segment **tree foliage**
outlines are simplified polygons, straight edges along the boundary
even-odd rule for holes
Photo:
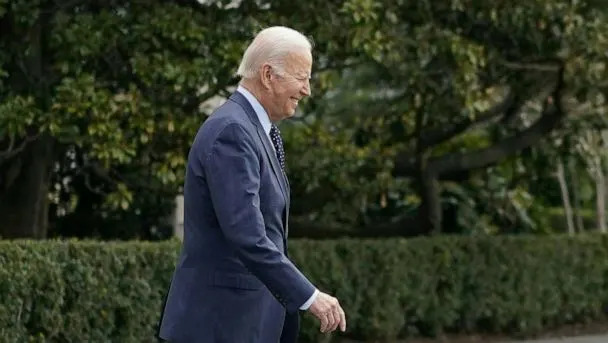
[[[486,2],[454,0],[448,2],[351,0],[340,3],[321,1],[133,1],[128,3],[93,1],[0,1],[0,212],[5,220],[0,235],[46,237],[49,216],[53,235],[84,221],[101,235],[123,219],[144,227],[146,238],[169,213],[172,197],[181,191],[186,155],[194,133],[212,109],[212,104],[228,95],[238,81],[234,75],[245,46],[259,29],[271,25],[289,25],[309,35],[314,42],[313,98],[304,104],[298,117],[284,125],[289,173],[293,186],[294,222],[304,228],[318,222],[327,227],[381,227],[411,234],[442,231],[442,218],[461,226],[478,222],[482,210],[488,223],[499,223],[507,217],[499,211],[501,204],[483,205],[490,189],[526,198],[528,190],[506,180],[517,173],[527,152],[562,127],[565,119],[581,115],[605,117],[606,61],[608,22],[600,1],[514,1]],[[445,213],[452,208],[457,212],[450,219]]]

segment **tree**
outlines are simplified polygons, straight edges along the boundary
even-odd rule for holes
[[[215,3],[204,5],[188,1],[137,1],[126,3],[91,1],[48,1],[0,1],[0,216],[4,219],[0,229],[1,237],[46,237],[49,201],[59,202],[59,197],[49,198],[49,194],[67,193],[70,201],[59,204],[60,210],[71,211],[70,204],[86,197],[73,191],[78,183],[90,193],[100,195],[102,205],[97,211],[130,208],[134,192],[171,195],[178,193],[189,142],[208,111],[199,106],[235,83],[233,69],[240,57],[242,46],[253,30],[245,12],[225,10]]]
[[[419,215],[420,233],[439,233],[442,227],[441,184],[446,181],[467,179],[474,171],[493,166],[539,143],[562,124],[565,117],[575,115],[582,106],[598,107],[592,97],[605,89],[605,51],[608,43],[602,34],[607,28],[606,14],[600,4],[592,1],[574,3],[565,1],[548,3],[543,1],[487,3],[468,1],[453,1],[439,4],[427,1],[382,3],[378,1],[354,0],[345,2],[342,11],[351,17],[351,22],[341,27],[350,28],[350,44],[363,53],[345,59],[347,65],[366,63],[373,66],[377,72],[374,108],[350,111],[374,117],[362,120],[368,125],[359,125],[364,134],[372,138],[377,131],[384,135],[373,142],[395,152],[393,176],[412,179],[420,199]],[[483,145],[467,146],[463,143],[470,136],[478,136]],[[398,221],[395,226],[403,226],[405,221]]]
[[[469,182],[535,146],[581,109],[594,114],[601,105],[596,95],[606,93],[607,14],[599,1],[505,1],[497,3],[456,0],[441,3],[369,0],[327,1],[135,1],[125,4],[112,1],[0,1],[0,214],[4,220],[0,233],[3,237],[45,237],[50,200],[54,212],[112,220],[156,212],[151,210],[180,191],[189,143],[210,109],[200,105],[207,100],[226,97],[237,81],[234,74],[245,45],[262,26],[287,24],[312,36],[315,44],[314,97],[303,106],[301,116],[284,127],[296,217],[308,221],[398,230],[407,234],[441,232],[446,194],[455,190],[454,184]],[[418,225],[411,221],[410,213],[417,213]]]

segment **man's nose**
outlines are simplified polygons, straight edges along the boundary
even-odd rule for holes
[[[310,96],[311,94],[311,89],[310,80],[307,79],[304,85],[304,87],[302,87],[301,92],[304,96]]]

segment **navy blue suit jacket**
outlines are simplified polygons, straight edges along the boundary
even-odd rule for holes
[[[290,342],[285,337],[295,337],[294,333],[285,333],[285,319],[297,314],[298,308],[311,297],[315,288],[287,257],[287,241],[290,192],[286,176],[281,169],[271,144],[252,107],[242,94],[236,92],[207,119],[198,131],[188,157],[184,194],[184,238],[181,252],[167,297],[161,321],[159,336],[171,342],[208,343],[268,343],[282,342]]]

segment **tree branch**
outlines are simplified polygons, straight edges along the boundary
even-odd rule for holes
[[[533,71],[550,72],[559,72],[561,66],[559,62],[553,61],[530,63],[511,62],[504,60],[499,63],[510,69],[517,70]]]
[[[438,174],[460,172],[485,167],[494,164],[515,153],[536,143],[556,127],[566,114],[562,107],[562,93],[564,86],[564,67],[562,66],[558,71],[556,86],[551,96],[547,98],[547,107],[543,112],[542,116],[530,127],[499,142],[490,147],[467,153],[454,153],[432,159],[429,163],[429,168],[433,170]]]
[[[447,179],[459,178],[466,174],[469,170],[490,165],[514,153],[535,143],[556,126],[565,114],[562,109],[561,94],[563,87],[563,66],[557,70],[557,81],[549,98],[555,99],[555,105],[549,110],[543,110],[543,114],[537,122],[526,130],[507,138],[491,147],[467,153],[455,153],[431,159],[429,168],[433,168],[442,180]],[[448,140],[457,134],[465,131],[471,126],[498,117],[502,110],[505,121],[507,116],[514,116],[525,102],[514,93],[510,93],[504,101],[481,115],[475,120],[466,119],[446,129],[437,129],[421,137],[427,148]],[[396,154],[394,164],[393,175],[415,177],[419,173],[416,163],[415,155],[412,151],[406,150]]]
[[[423,134],[421,138],[421,144],[426,148],[428,148],[442,143],[464,132],[473,126],[493,119],[505,113],[506,110],[515,105],[516,97],[513,91],[509,91],[509,92],[505,99],[486,111],[473,118],[468,117],[446,128],[435,128],[430,130],[430,132]]]
[[[7,154],[13,150],[15,142],[15,140],[14,136],[11,136],[10,139],[8,148],[4,151],[5,152],[0,153],[0,157],[1,157]]]
[[[23,151],[28,144],[33,141],[37,139],[40,135],[40,133],[31,136],[27,136],[20,144],[17,148],[14,148],[15,141],[12,137],[9,146],[5,151],[0,153],[0,165]]]
[[[90,174],[88,173],[83,173],[84,179],[84,183],[87,188],[90,191],[95,194],[105,196],[106,194],[101,189],[101,187],[97,187],[97,188],[93,186],[92,185],[90,181]]]
[[[480,124],[495,118],[503,114],[503,116],[518,109],[523,105],[524,101],[519,101],[514,92],[510,91],[503,101],[492,108],[481,114],[475,119],[466,118],[446,129],[434,128],[429,134],[423,134],[419,141],[420,149],[425,150],[433,146],[444,142],[465,131],[474,125]],[[412,151],[406,150],[396,154],[393,176],[415,176],[418,172],[415,155]],[[462,178],[463,173],[456,172],[449,175],[440,175],[440,178],[449,180]]]

